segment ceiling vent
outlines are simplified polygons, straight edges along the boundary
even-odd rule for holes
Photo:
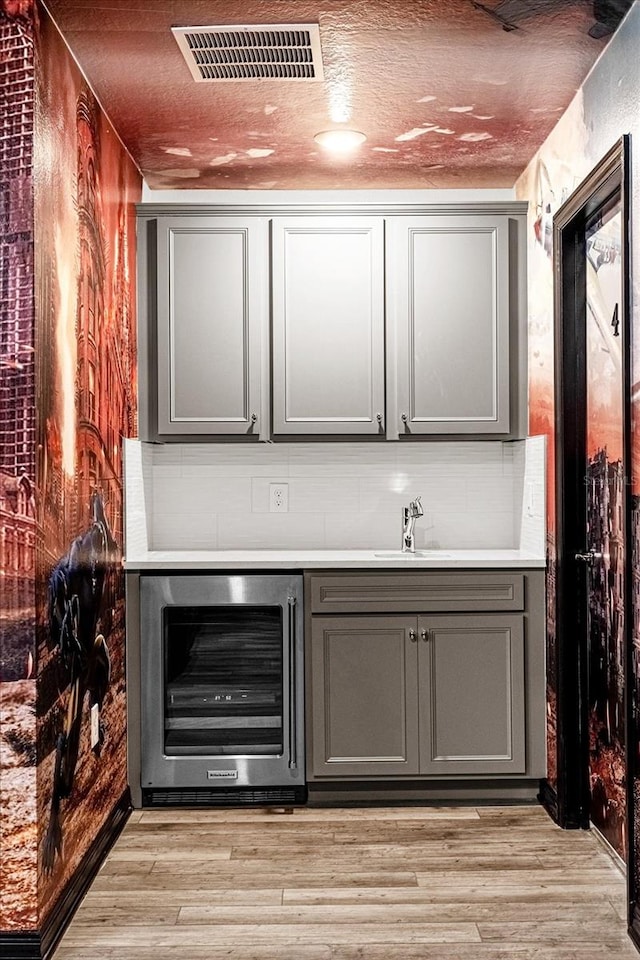
[[[196,82],[259,80],[323,80],[319,28],[317,24],[281,25],[190,27],[173,27],[172,32]]]

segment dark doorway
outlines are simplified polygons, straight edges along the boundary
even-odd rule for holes
[[[630,783],[633,777],[635,749],[628,741],[634,732],[630,720],[631,595],[630,378],[628,226],[628,138],[622,138],[564,204],[554,218],[556,369],[556,483],[558,530],[557,603],[558,663],[558,778],[557,817],[565,827],[595,827],[619,857],[632,868]]]

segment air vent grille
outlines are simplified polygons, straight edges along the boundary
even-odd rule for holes
[[[323,80],[323,75],[318,24],[296,25],[200,27],[176,27],[171,30],[196,82],[259,80]]]
[[[207,807],[253,805],[285,805],[304,804],[307,799],[307,787],[267,787],[262,789],[224,788],[215,789],[197,788],[177,788],[161,789],[155,788],[143,790],[143,807],[183,806],[198,807]]]

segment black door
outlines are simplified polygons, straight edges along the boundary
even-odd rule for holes
[[[556,444],[557,570],[558,746],[557,817],[562,826],[594,826],[622,859],[629,860],[629,757],[634,754],[629,741],[631,698],[627,696],[630,655],[631,572],[630,567],[630,361],[628,319],[628,141],[623,137],[554,216],[555,331],[556,335]]]

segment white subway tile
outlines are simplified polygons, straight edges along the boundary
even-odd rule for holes
[[[490,479],[476,479],[467,483],[468,511],[507,512],[513,515],[514,509],[514,481],[508,478],[501,477]]]
[[[184,446],[181,444],[168,443],[166,444],[148,444],[151,451],[152,462],[154,466],[164,464],[180,464],[182,461],[182,457]]]
[[[414,443],[398,443],[397,465],[411,472],[418,468],[424,477],[459,476],[489,476],[500,475],[503,469],[502,450],[503,444],[499,442],[478,442],[423,441]]]
[[[227,515],[218,517],[218,549],[322,549],[325,545],[325,524],[323,515],[289,514],[261,514],[241,515],[235,518]]]
[[[332,478],[309,478],[305,479],[292,478],[289,484],[289,511],[295,513],[347,514],[357,512],[359,505],[359,478],[336,477]]]
[[[153,465],[152,474],[154,481],[158,479],[174,478],[182,476],[182,467],[180,463],[161,463]]]
[[[218,517],[214,514],[206,514],[198,518],[191,514],[171,513],[156,514],[152,532],[152,541],[150,549],[156,550],[171,549],[217,549],[218,545],[217,529]]]
[[[427,532],[425,547],[435,549],[456,548],[460,549],[473,548],[515,548],[512,517],[510,513],[493,513],[485,512],[463,513],[442,513],[434,514],[432,526]],[[423,545],[420,541],[419,546]]]
[[[399,470],[386,479],[376,478],[363,478],[360,482],[360,509],[363,513],[378,510],[389,512],[393,509],[400,509],[411,500],[418,496],[422,498],[423,509],[433,512],[444,510],[466,510],[467,496],[465,480],[443,477],[439,480],[422,478],[414,473],[410,475]]]
[[[372,473],[385,476],[395,465],[395,452],[392,444],[354,443],[332,444],[303,444],[298,446],[292,445],[289,455],[289,469],[291,477],[355,476]]]
[[[399,512],[386,513],[378,512],[366,513],[362,512],[351,515],[326,515],[326,549],[401,549],[402,517]]]
[[[235,513],[251,511],[251,482],[249,478],[170,478],[159,480],[154,487],[154,511],[201,515],[231,511]]]

